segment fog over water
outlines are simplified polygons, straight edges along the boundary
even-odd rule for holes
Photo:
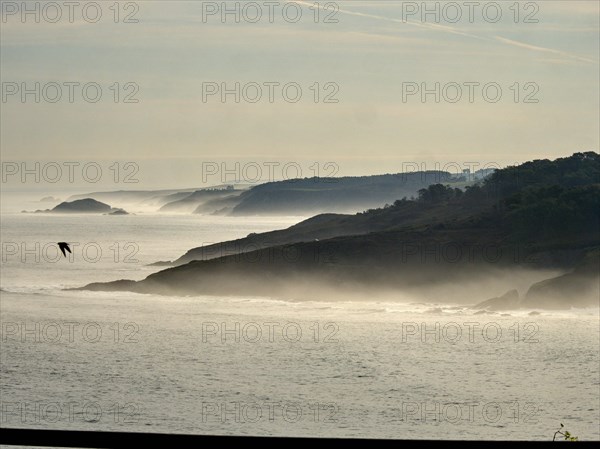
[[[293,225],[303,217],[245,218],[142,214],[125,216],[13,214],[2,214],[3,265],[1,284],[2,352],[2,420],[7,427],[24,427],[256,435],[333,436],[387,438],[551,439],[560,422],[582,439],[598,439],[599,388],[598,309],[532,312],[525,310],[483,314],[466,306],[496,293],[486,291],[457,305],[443,299],[422,303],[399,291],[397,300],[389,296],[314,301],[252,296],[225,297],[209,296],[174,297],[128,293],[64,291],[90,282],[142,278],[160,269],[146,265],[159,260],[171,260],[203,242],[215,242]],[[70,262],[49,244],[65,240],[77,243]],[[7,245],[17,243],[17,255]]]

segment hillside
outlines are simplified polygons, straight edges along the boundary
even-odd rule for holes
[[[418,190],[439,182],[461,185],[470,183],[462,177],[454,176],[447,172],[439,171],[424,171],[411,173],[378,175],[355,177],[321,178],[316,177],[269,182],[252,186],[244,185],[224,185],[207,188],[174,190],[98,192],[74,196],[70,199],[92,198],[121,206],[150,208],[158,212],[231,215],[237,216],[254,215],[292,215],[305,216],[323,213],[350,213],[376,207],[380,207],[399,198],[416,196]]]
[[[450,173],[438,171],[426,171],[422,172],[352,177],[326,178],[307,178],[265,183],[254,187],[241,195],[239,203],[231,210],[231,215],[299,215],[316,214],[324,212],[333,213],[346,213],[382,206],[404,196],[415,196],[420,189],[439,182],[455,182]]]
[[[118,289],[169,294],[283,294],[309,296],[330,289],[338,292],[361,291],[365,294],[382,289],[403,291],[417,289],[431,291],[437,286],[445,286],[504,278],[508,281],[515,270],[559,269],[567,273],[588,259],[600,245],[600,226],[598,214],[600,207],[600,156],[590,152],[552,161],[540,160],[497,171],[481,183],[462,190],[439,184],[420,190],[416,199],[400,199],[387,207],[353,215],[324,215],[313,218],[286,230],[248,237],[263,244],[263,248],[202,261],[195,261],[156,273],[137,283],[93,284],[85,288],[107,290]],[[579,270],[586,282],[595,283],[597,274],[592,270]],[[557,289],[552,303],[568,304],[570,299]],[[599,300],[592,294],[584,303]],[[272,247],[269,238],[276,240]]]
[[[202,208],[208,204],[212,204],[215,209],[210,208],[211,212],[212,212],[218,208],[219,202],[227,198],[232,198],[236,199],[241,194],[242,190],[210,189],[201,189],[193,192],[180,198],[175,199],[164,204],[159,210],[161,212],[174,212],[197,213],[198,208]]]

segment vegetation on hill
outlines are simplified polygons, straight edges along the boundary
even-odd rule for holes
[[[365,176],[328,178],[316,177],[273,182],[258,185],[240,195],[240,202],[232,210],[232,215],[267,214],[281,214],[304,215],[308,213],[331,212],[346,212],[359,210],[369,207],[378,206],[402,197],[415,195],[418,190],[433,183],[448,182],[455,182],[459,179],[452,178],[451,173],[439,171],[425,171],[421,172]]]
[[[494,276],[502,269],[559,267],[568,270],[578,267],[576,275],[537,287],[537,291],[552,289],[555,303],[563,302],[572,282],[586,282],[598,275],[585,268],[600,245],[600,223],[598,213],[600,202],[600,156],[589,151],[553,161],[539,160],[497,171],[486,179],[463,190],[439,182],[418,190],[416,198],[402,198],[384,207],[350,215],[327,214],[314,217],[285,230],[249,236],[245,239],[220,244],[221,252],[208,248],[197,248],[186,255],[190,263],[156,273],[128,287],[137,291],[179,292],[184,294],[241,292],[267,294],[285,290],[286,285],[314,281],[320,284],[373,287],[402,288]],[[458,253],[449,257],[448,249]],[[498,256],[490,257],[489,248]],[[90,288],[110,288],[96,285]]]

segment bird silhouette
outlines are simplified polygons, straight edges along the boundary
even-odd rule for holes
[[[64,242],[57,242],[58,246],[62,253],[64,257],[66,257],[66,253],[65,250],[70,253],[71,253],[68,243]]]

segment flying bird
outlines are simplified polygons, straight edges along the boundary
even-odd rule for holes
[[[58,246],[62,253],[64,257],[66,257],[66,253],[65,250],[70,253],[71,253],[68,243],[64,242],[58,242]]]

